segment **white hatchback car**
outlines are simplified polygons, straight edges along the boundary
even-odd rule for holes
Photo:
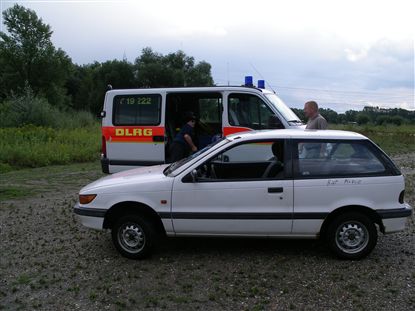
[[[107,176],[88,185],[81,190],[74,212],[85,226],[97,229],[111,229],[113,242],[120,253],[128,258],[142,258],[149,254],[160,236],[240,236],[300,238],[325,238],[330,249],[341,258],[358,259],[368,255],[376,245],[378,229],[385,234],[403,230],[412,210],[404,201],[404,177],[386,154],[367,138],[357,133],[340,131],[276,130],[241,133],[229,136],[174,164],[139,168]]]

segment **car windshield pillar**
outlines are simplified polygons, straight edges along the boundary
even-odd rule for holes
[[[229,140],[225,138],[222,138],[208,145],[204,148],[192,154],[188,157],[173,163],[164,171],[165,176],[169,176],[172,174],[178,169],[187,163],[191,161],[197,157],[207,152],[213,147],[221,144],[225,144],[229,142]]]

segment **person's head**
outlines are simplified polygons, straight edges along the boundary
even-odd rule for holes
[[[316,115],[318,114],[318,104],[314,101],[309,101],[305,103],[304,108],[304,112],[306,117],[308,118],[312,118]]]
[[[277,158],[278,161],[283,162],[284,152],[284,146],[282,141],[277,141],[272,144],[272,151],[273,155]]]
[[[189,111],[187,112],[185,112],[184,118],[186,123],[193,127],[195,126],[196,122],[196,117],[193,112]]]

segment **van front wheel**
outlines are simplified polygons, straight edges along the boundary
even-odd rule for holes
[[[118,219],[112,229],[112,239],[115,246],[120,253],[125,257],[133,259],[139,259],[147,257],[150,253],[153,245],[153,241],[155,234],[154,227],[151,222],[137,215],[126,215]]]
[[[334,219],[328,228],[327,235],[328,245],[334,254],[343,259],[360,259],[366,257],[374,248],[377,242],[377,229],[374,223],[365,215],[358,213],[345,213]]]

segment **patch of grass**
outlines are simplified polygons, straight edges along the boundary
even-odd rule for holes
[[[30,283],[31,281],[31,277],[26,274],[21,274],[17,279],[17,281],[16,279],[17,284],[22,285],[26,285]]]
[[[400,126],[388,125],[383,126],[367,125],[363,126],[355,125],[330,125],[330,129],[344,130],[357,132],[368,137],[382,148],[387,154],[395,154],[411,152],[415,151],[415,125],[404,125]]]
[[[92,291],[91,293],[90,291],[89,298],[91,300],[96,300],[97,296],[96,292]]]
[[[176,303],[182,304],[183,303],[187,303],[189,302],[189,298],[185,296],[174,296],[173,298],[172,296],[172,301]]]
[[[79,163],[64,165],[60,165],[36,168],[22,169],[0,174],[0,202],[11,200],[24,198],[30,196],[38,195],[42,198],[48,199],[47,194],[53,192],[60,191],[63,185],[66,190],[74,186],[77,190],[80,184],[85,184],[102,176],[99,161],[93,162]],[[14,207],[10,204],[10,208]]]
[[[159,298],[155,296],[148,296],[144,298],[143,302],[144,302],[146,307],[157,307],[160,303]]]
[[[0,185],[0,201],[12,199],[24,198],[25,197],[33,195],[33,194],[32,190],[15,187],[6,186]]]
[[[96,125],[82,128],[60,129],[56,129],[32,126],[26,126],[19,128],[0,128],[0,174],[11,170],[28,167],[39,167],[57,164],[65,164],[77,162],[89,162],[99,159],[100,141],[100,127],[98,123]]]

